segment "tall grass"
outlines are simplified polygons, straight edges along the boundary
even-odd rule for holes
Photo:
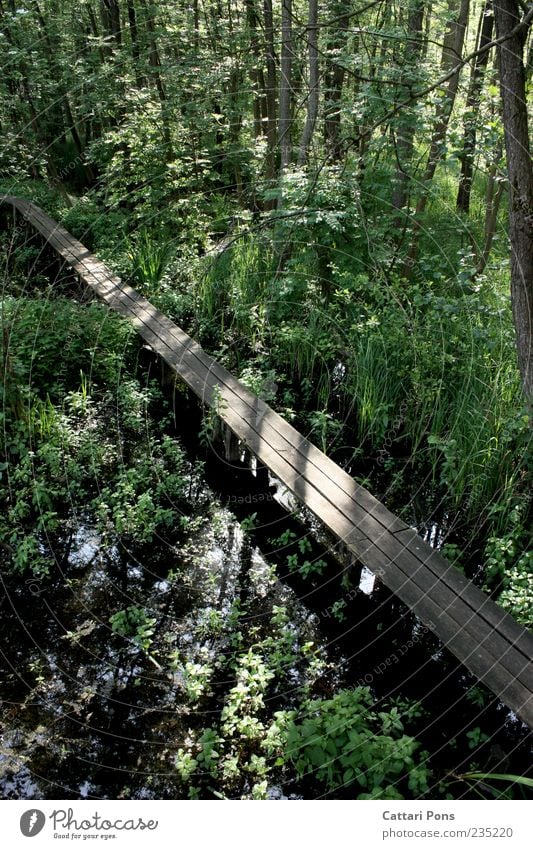
[[[213,258],[208,259],[204,273],[200,278],[196,292],[197,313],[204,321],[211,322],[218,331],[223,333],[230,329],[249,340],[252,346],[260,341],[265,329],[267,308],[265,295],[268,277],[272,270],[272,254],[261,242],[246,237],[237,240],[229,247]]]
[[[520,426],[520,387],[515,371],[506,363],[492,373],[485,372],[480,378],[474,374],[461,387],[444,387],[439,397],[439,407],[427,423],[428,460],[432,470],[433,478],[445,491],[450,510],[461,511],[466,522],[476,524],[488,517],[488,511],[496,504],[500,504],[501,510],[493,514],[493,525],[500,527],[505,524],[507,516],[513,505],[513,494],[524,473],[520,453],[520,440],[514,439]]]
[[[132,273],[137,284],[146,291],[154,291],[162,279],[172,254],[172,246],[167,242],[161,241],[147,230],[143,229],[138,234],[135,240],[130,246],[128,256],[131,263]]]
[[[396,347],[388,344],[384,336],[375,332],[365,333],[359,331],[352,341],[352,352],[349,382],[349,392],[354,404],[357,436],[360,443],[368,442],[374,450],[379,450],[387,431],[399,409],[402,392],[402,385],[397,379],[399,370],[398,351]]]

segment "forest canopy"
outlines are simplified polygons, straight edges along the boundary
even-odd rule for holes
[[[533,173],[530,153],[533,5],[519,0],[196,0],[0,0],[0,193],[33,200],[360,483],[367,487],[524,626],[533,629],[533,554],[531,550],[531,432],[533,393]],[[181,745],[170,746],[174,776],[184,797],[263,798],[284,779],[311,795],[359,794],[359,798],[445,798],[448,791],[470,793],[475,769],[495,765],[489,738],[498,726],[495,706],[485,728],[471,717],[489,703],[483,688],[473,684],[459,749],[450,725],[434,751],[420,728],[425,713],[415,699],[391,696],[383,677],[354,666],[340,679],[313,625],[297,623],[299,611],[270,576],[254,584],[253,535],[273,494],[235,491],[227,497],[243,514],[230,520],[203,485],[207,447],[220,436],[212,416],[198,424],[192,458],[178,429],[196,421],[178,384],[173,407],[151,376],[144,348],[129,325],[83,296],[63,267],[58,269],[31,228],[2,209],[3,287],[1,331],[0,543],[7,583],[35,580],[69,609],[53,576],[59,563],[89,605],[104,605],[99,625],[76,616],[65,637],[75,654],[88,634],[105,644],[102,620],[115,643],[128,642],[126,682],[114,682],[131,694],[140,663],[179,679],[185,714],[217,713],[212,725],[180,721]],[[342,631],[353,602],[349,577],[326,589],[330,555],[286,525],[266,538],[298,597],[323,593],[321,624]],[[86,522],[106,553],[106,570],[136,585],[128,600],[115,601],[75,572],[87,539],[74,528]],[[244,577],[223,577],[217,607],[205,568],[208,535],[213,549],[237,539]],[[178,594],[164,611],[124,558],[133,552]],[[422,639],[413,618],[396,639],[416,652]],[[196,648],[190,649],[182,625],[165,628],[177,609],[187,618]],[[83,717],[94,696],[89,689],[71,696]],[[162,573],[160,544],[178,558]],[[185,565],[197,576],[197,596],[187,584]],[[160,693],[151,678],[144,708]],[[125,798],[137,792],[118,782],[113,788]],[[365,741],[361,758],[350,749],[353,739]],[[36,689],[47,677],[35,660]],[[242,622],[261,613],[250,635]],[[306,750],[308,736],[323,741]]]

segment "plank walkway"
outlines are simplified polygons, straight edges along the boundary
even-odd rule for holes
[[[365,565],[435,633],[441,641],[477,679],[481,681],[528,725],[533,729],[533,636],[468,580],[413,530],[389,510],[204,351],[194,340],[138,293],[116,276],[83,245],[32,202],[9,196],[0,196],[0,202],[9,204],[31,224],[92,290],[111,308],[129,319],[140,335],[187,384],[205,404],[212,408],[246,446]]]

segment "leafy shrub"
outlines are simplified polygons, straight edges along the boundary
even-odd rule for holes
[[[116,251],[120,246],[124,246],[124,238],[128,228],[125,212],[117,209],[106,208],[99,204],[95,198],[83,197],[74,205],[63,213],[61,224],[71,233],[86,246],[89,250],[101,253],[104,248]]]
[[[82,373],[80,388],[63,394],[61,407],[39,399],[30,391],[26,392],[24,413],[21,418],[7,422],[3,447],[5,460],[0,467],[0,498],[3,508],[0,518],[0,541],[8,552],[7,563],[10,571],[46,573],[54,559],[50,549],[54,540],[68,533],[71,512],[91,511],[99,520],[102,533],[128,537],[132,542],[143,543],[152,540],[155,534],[166,528],[175,537],[187,520],[182,514],[185,503],[190,503],[191,470],[178,443],[160,431],[161,424],[150,423],[147,410],[152,396],[149,388],[142,389],[132,380],[124,380],[116,393],[97,391]]]

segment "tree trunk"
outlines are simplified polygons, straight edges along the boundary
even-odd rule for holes
[[[44,41],[47,46],[48,62],[51,73],[56,81],[59,94],[58,101],[61,105],[65,118],[66,128],[70,133],[80,161],[83,165],[88,182],[93,184],[95,177],[91,164],[84,161],[84,147],[77,128],[77,123],[72,111],[66,87],[56,54],[60,47],[55,41],[50,34],[46,20],[37,1],[33,3]]]
[[[426,208],[432,181],[439,161],[442,155],[442,151],[459,84],[460,68],[449,79],[444,96],[436,111],[436,122],[433,132],[425,171],[422,178],[422,190],[417,203],[415,213],[414,230],[408,255],[404,268],[404,275],[409,278],[417,258],[419,240],[421,229],[421,217]],[[462,54],[469,10],[469,0],[460,0],[457,16],[452,19],[444,40],[442,55],[441,68],[445,73],[460,63]],[[449,0],[450,5],[458,0]]]
[[[229,113],[229,139],[232,156],[234,160],[234,173],[235,189],[241,206],[245,205],[243,181],[239,151],[243,148],[239,141],[243,118],[241,108],[239,95],[242,88],[243,81],[241,72],[239,68],[235,68],[231,70],[229,85],[230,104]]]
[[[466,112],[464,120],[464,134],[463,149],[461,157],[461,174],[459,184],[457,200],[457,210],[465,213],[469,213],[471,191],[473,175],[473,162],[476,146],[476,113],[479,108],[484,75],[488,60],[490,51],[488,50],[476,57],[473,67],[466,105]],[[494,20],[491,0],[486,0],[481,13],[480,34],[477,46],[479,50],[491,41]]]
[[[152,72],[152,77],[155,83],[159,98],[161,110],[163,137],[165,144],[167,161],[173,160],[173,152],[169,119],[168,113],[166,92],[160,71],[161,67],[161,62],[156,37],[154,22],[151,12],[147,7],[146,0],[141,0],[141,4],[143,8],[144,20],[147,36],[149,48],[149,61]]]
[[[301,167],[307,163],[309,149],[314,133],[318,114],[319,96],[319,67],[318,44],[318,0],[309,0],[308,24],[307,28],[309,71],[309,92],[307,102],[307,114],[300,144],[298,163]]]
[[[193,0],[193,15],[194,37],[194,47],[197,52],[199,48],[200,32],[200,25],[199,4],[199,0]]]
[[[87,14],[90,24],[93,36],[95,40],[98,45],[98,51],[101,65],[103,65],[105,61],[105,54],[101,42],[100,33],[95,13],[90,3],[86,5]]]
[[[264,0],[263,8],[264,18],[265,44],[266,74],[266,99],[267,121],[267,146],[265,162],[265,176],[267,181],[271,183],[275,180],[276,172],[277,121],[276,91],[277,87],[276,58],[274,44],[274,34],[272,0]],[[276,205],[273,199],[266,201],[265,208],[270,209]]]
[[[455,101],[459,83],[460,69],[458,69],[449,80],[444,98],[437,110],[435,127],[431,141],[431,145],[423,180],[428,190],[436,170],[437,165],[442,155],[442,147]],[[452,22],[445,39],[442,58],[442,69],[445,73],[459,63],[461,59],[469,11],[469,0],[461,0],[457,19]],[[428,192],[424,191],[417,205],[417,214],[422,213],[427,205]]]
[[[533,404],[533,170],[529,148],[528,118],[525,85],[526,75],[523,60],[523,54],[528,30],[526,26],[518,27],[520,16],[520,6],[518,0],[497,0],[494,5],[497,38],[509,36],[512,30],[517,28],[516,32],[499,46],[500,82],[510,194],[509,210],[511,253],[511,296],[519,366],[525,397],[531,408]]]
[[[432,0],[428,0],[427,5],[426,15],[426,19],[423,48],[422,53],[422,58],[424,61],[427,57],[428,49],[430,41],[431,27],[433,8],[433,4]]]
[[[496,150],[492,161],[488,170],[485,205],[484,243],[482,252],[478,257],[477,264],[474,277],[482,274],[485,269],[488,262],[496,229],[497,217],[501,201],[505,187],[505,181],[501,178],[498,182],[498,165],[503,154],[503,146],[500,144]]]
[[[338,161],[342,155],[341,132],[341,104],[345,75],[345,71],[342,65],[328,58],[326,62],[326,69],[324,81],[324,139],[329,156],[333,161]],[[341,49],[344,43],[344,35],[349,25],[351,9],[346,0],[341,0],[341,4],[333,6],[332,10],[336,17],[338,14],[337,26],[328,42],[328,52],[333,53]]]
[[[156,38],[154,22],[151,12],[148,8],[145,0],[141,0],[141,4],[143,8],[145,25],[149,47],[149,62],[152,69],[152,74],[160,100],[162,104],[166,101],[166,93],[160,73],[161,63]]]
[[[253,63],[249,71],[252,90],[253,94],[253,108],[254,138],[257,139],[261,137],[264,131],[263,122],[263,112],[267,110],[262,106],[266,96],[264,75],[260,73],[259,69],[255,63],[259,53],[260,41],[258,33],[258,17],[254,0],[245,0],[246,16],[249,33],[249,41],[251,54]]]
[[[127,7],[128,19],[131,42],[132,57],[137,88],[142,88],[145,84],[145,80],[141,72],[141,53],[139,44],[139,40],[136,11],[135,7],[134,0],[127,0]]]

